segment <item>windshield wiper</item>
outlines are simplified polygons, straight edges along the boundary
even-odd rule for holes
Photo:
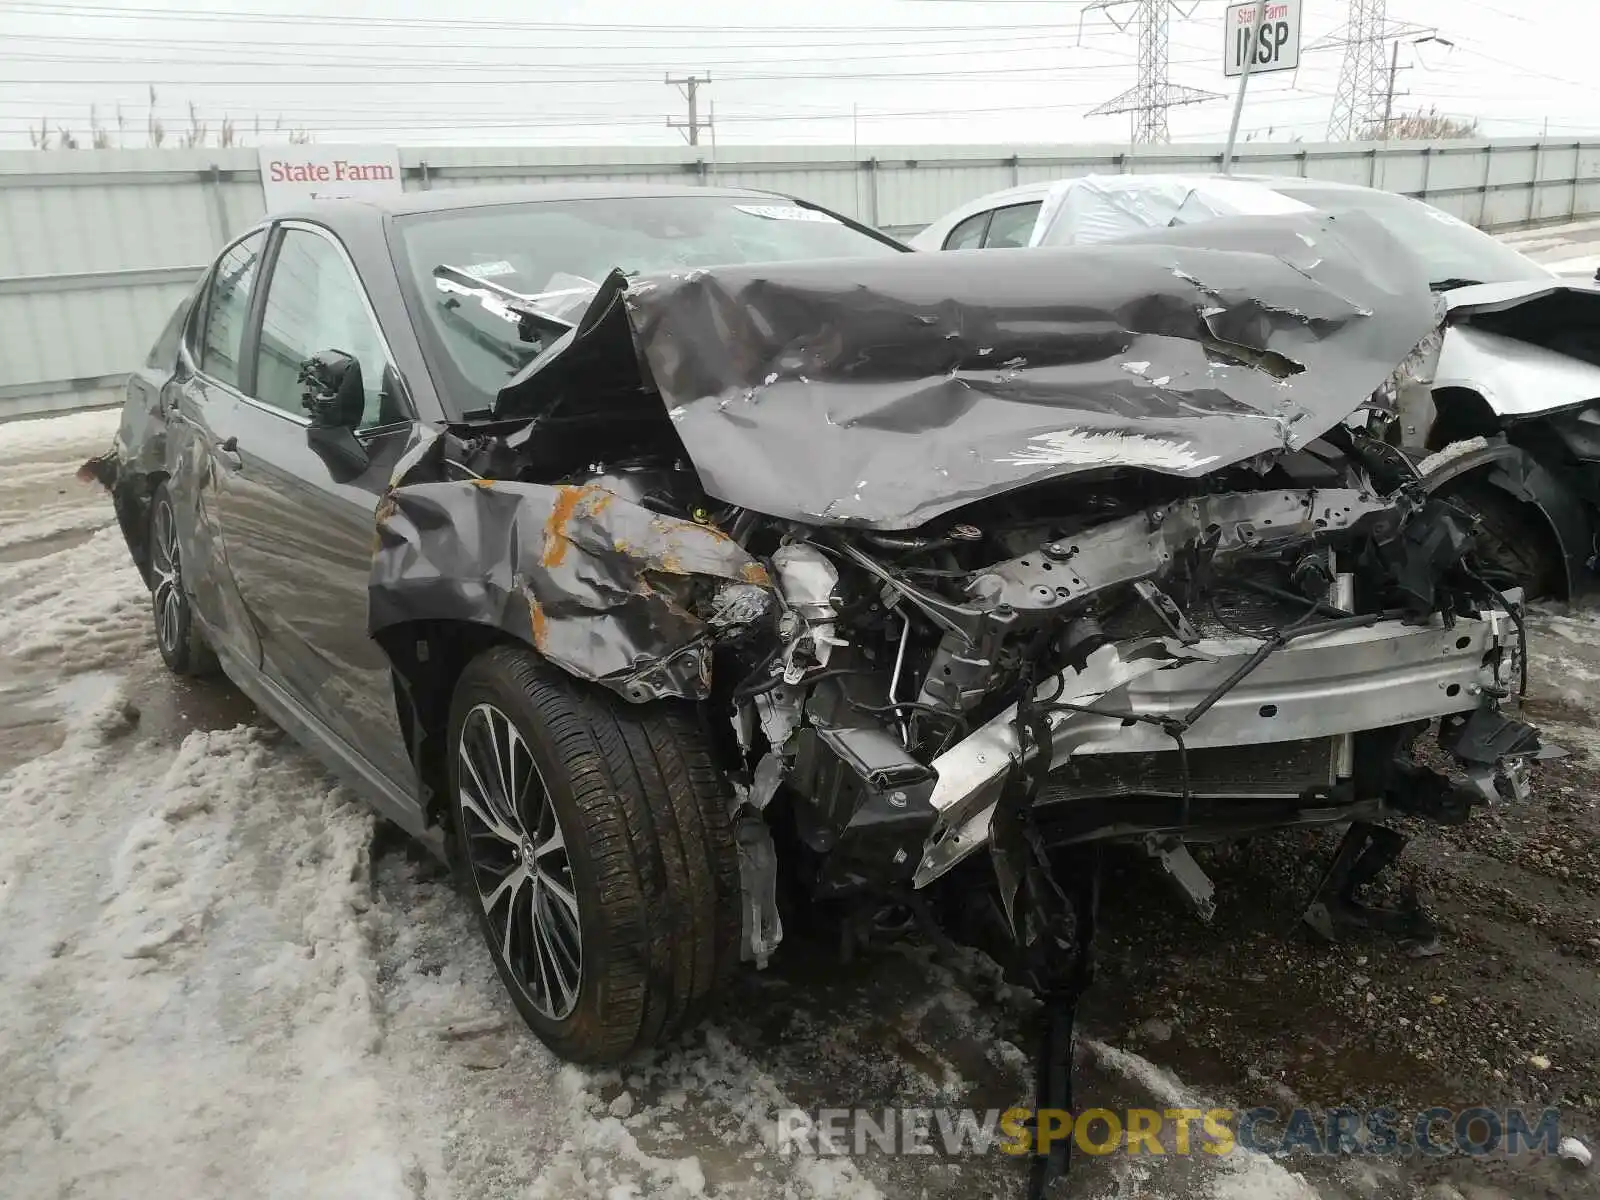
[[[1431,291],[1448,291],[1481,284],[1485,281],[1477,279],[1460,277],[1448,277],[1441,280],[1431,281],[1429,285]]]

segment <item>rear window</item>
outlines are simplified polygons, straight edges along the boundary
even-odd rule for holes
[[[571,322],[581,313],[599,284],[615,268],[631,276],[733,264],[887,255],[903,252],[897,244],[851,226],[819,210],[779,198],[693,195],[608,198],[495,206],[406,215],[395,219],[395,252],[426,352],[460,412],[489,408],[500,387],[538,352],[539,346],[520,337],[518,320],[492,298],[470,292],[472,281],[534,300],[538,308]],[[439,268],[452,268],[453,279],[441,277]]]

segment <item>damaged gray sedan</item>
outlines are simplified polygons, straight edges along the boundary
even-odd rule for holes
[[[180,671],[215,657],[241,688],[405,829],[446,849],[476,900],[490,954],[527,1023],[562,1056],[613,1062],[692,1023],[740,959],[762,965],[783,941],[780,895],[829,906],[864,936],[916,918],[982,943],[1042,992],[1052,1015],[1040,1097],[1058,1105],[1073,1000],[1088,980],[1100,845],[1131,842],[1157,857],[1203,914],[1212,896],[1186,845],[1292,826],[1353,823],[1307,916],[1327,935],[1372,927],[1425,937],[1425,916],[1361,904],[1360,891],[1400,848],[1383,819],[1402,812],[1457,822],[1476,803],[1523,800],[1537,732],[1500,711],[1522,680],[1520,597],[1489,585],[1471,556],[1471,518],[1428,493],[1409,461],[1363,427],[1436,357],[1442,313],[1376,222],[1300,216],[1175,228],[1132,245],[965,256],[916,256],[804,203],[752,193],[687,188],[639,194],[548,189],[409,196],[385,208],[348,203],[274,222],[223,252],[151,375],[135,377],[116,451],[96,464],[153,591],[161,653]],[[1412,753],[1432,737],[1464,770],[1454,783]]]

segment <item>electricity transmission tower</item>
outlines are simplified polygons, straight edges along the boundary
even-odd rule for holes
[[[1398,42],[1407,38],[1415,43],[1434,42],[1451,48],[1454,44],[1430,27],[1386,20],[1386,0],[1348,0],[1349,16],[1346,24],[1312,43],[1308,52],[1342,47],[1345,53],[1327,130],[1328,141],[1355,140],[1366,128],[1388,129],[1394,95],[1393,91],[1398,65]],[[1393,57],[1386,51],[1388,41],[1396,44]]]
[[[1349,18],[1344,28],[1345,52],[1327,132],[1328,141],[1350,141],[1361,129],[1382,118],[1387,94],[1388,67],[1385,61],[1385,44],[1387,31],[1386,0],[1349,0]]]
[[[1083,19],[1090,11],[1102,10],[1119,30],[1126,31],[1136,20],[1138,24],[1138,81],[1135,86],[1090,110],[1088,116],[1128,112],[1134,114],[1132,140],[1137,143],[1165,143],[1169,141],[1167,110],[1173,106],[1224,98],[1222,94],[1170,83],[1168,79],[1168,18],[1174,10],[1184,17],[1192,16],[1196,2],[1186,12],[1178,6],[1177,0],[1095,0],[1080,11],[1080,39]],[[1134,4],[1134,10],[1120,23],[1113,11],[1126,4]]]

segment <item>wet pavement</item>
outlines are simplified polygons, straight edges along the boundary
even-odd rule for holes
[[[37,578],[31,566],[60,552],[85,545],[97,531],[115,524],[102,487],[75,479],[76,468],[88,457],[105,449],[104,438],[69,437],[17,452],[0,443],[0,609],[19,602]],[[91,670],[63,672],[56,661],[37,662],[22,657],[0,661],[0,774],[59,745],[64,732],[61,715],[106,688],[120,663],[106,662]],[[152,655],[129,665],[146,729],[176,741],[195,729],[229,728],[239,722],[255,720],[255,708],[223,679],[191,681],[171,676]],[[114,429],[114,419],[104,413],[104,422]]]
[[[1106,883],[1098,981],[1084,1005],[1076,1100],[1080,1108],[1182,1107],[1190,1104],[1290,1108],[1559,1107],[1563,1130],[1600,1149],[1600,608],[1544,609],[1531,624],[1532,715],[1571,756],[1537,766],[1533,803],[1478,812],[1463,828],[1414,827],[1398,880],[1421,889],[1441,925],[1441,953],[1417,958],[1384,938],[1327,946],[1307,938],[1298,918],[1334,847],[1334,834],[1293,834],[1200,852],[1219,894],[1215,920],[1202,924],[1165,887],[1149,861],[1115,854]],[[606,1196],[624,1163],[644,1185],[610,1195],[1021,1197],[1024,1171],[1012,1158],[889,1157],[874,1151],[797,1165],[761,1143],[775,1107],[1010,1106],[1030,1097],[1032,998],[998,981],[990,963],[909,937],[883,953],[841,965],[827,933],[797,927],[768,972],[743,972],[706,1027],[623,1071],[586,1074],[561,1069],[521,1029],[486,967],[466,905],[437,865],[381,826],[370,847],[370,900],[359,903],[384,1033],[372,1053],[393,1058],[393,1085],[418,1114],[412,1136],[441,1143],[430,1168],[407,1173],[409,1196]],[[71,714],[116,686],[143,746],[180,743],[191,732],[263,724],[226,680],[178,681],[132,636],[148,618],[135,595],[121,595],[0,662],[0,777],[61,747]],[[1081,1157],[1062,1195],[1212,1198],[1429,1196],[1431,1200],[1600,1196],[1600,1173],[1540,1155],[1477,1159],[1147,1156]],[[0,609],[38,594],[36,564],[98,547],[111,512],[103,493],[70,477],[95,444],[72,443],[0,462]],[[461,1036],[429,1033],[423,1015],[469,1011],[481,1025]],[[50,517],[7,544],[18,513]],[[238,862],[239,871],[261,875],[280,865]]]
[[[1587,220],[1501,234],[1501,239],[1525,254],[1567,278],[1592,281],[1600,264],[1600,220]]]

